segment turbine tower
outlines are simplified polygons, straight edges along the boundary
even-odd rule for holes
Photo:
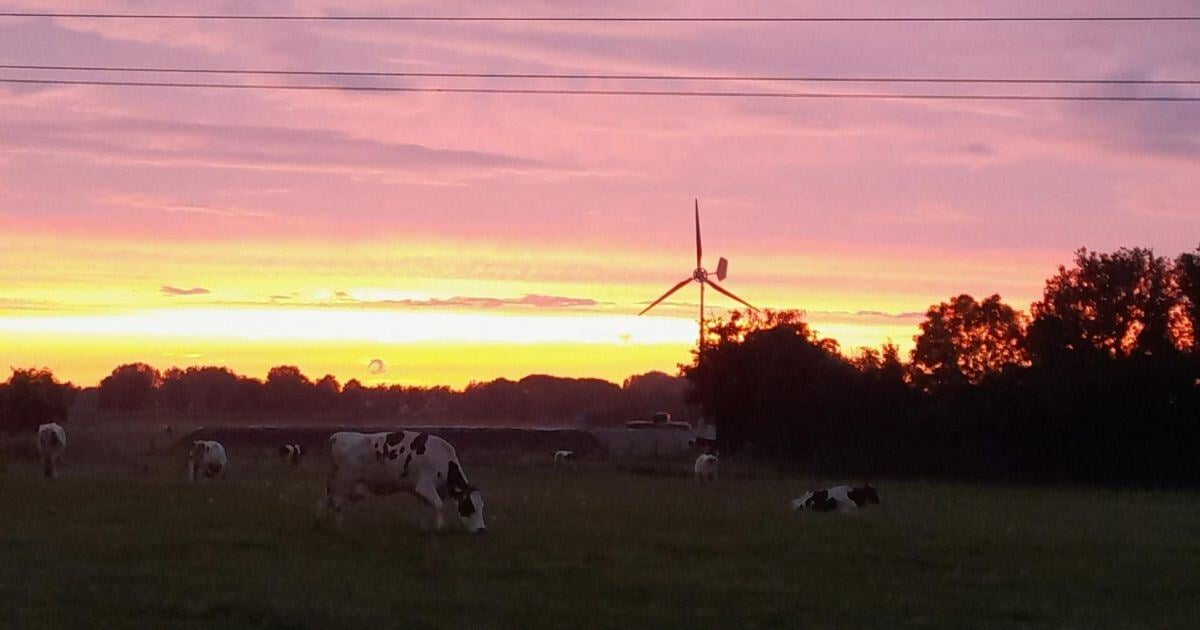
[[[702,352],[705,336],[705,327],[704,298],[706,285],[753,310],[758,311],[755,307],[725,289],[711,279],[708,271],[703,267],[702,258],[702,244],[698,206],[698,198],[695,203],[696,267],[690,277],[686,278],[678,283],[640,312],[639,316],[647,312],[692,281],[700,285],[699,337],[698,352]],[[726,258],[720,257],[714,274],[719,281],[724,281],[728,270],[728,262]]]

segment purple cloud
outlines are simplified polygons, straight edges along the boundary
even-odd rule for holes
[[[203,295],[211,293],[208,289],[201,287],[195,287],[188,289],[184,289],[166,285],[162,285],[160,289],[161,293],[168,296],[186,296]]]
[[[487,309],[505,306],[532,306],[538,308],[563,308],[597,306],[601,303],[593,299],[535,294],[527,294],[518,298],[508,298],[457,296],[449,298],[435,298],[420,300],[411,299],[395,300],[356,300],[346,291],[335,291],[334,296],[338,302],[347,302],[364,306],[395,307],[439,307],[480,308]]]
[[[397,143],[357,137],[339,131],[311,128],[307,129],[267,125],[212,124],[127,117],[109,117],[82,121],[25,121],[19,125],[6,126],[0,145],[12,150],[71,153],[107,160],[116,157],[126,160],[154,164],[181,164],[326,171],[353,169],[374,171],[468,169],[473,170],[546,168],[541,163],[506,154],[471,150],[443,149],[415,143]]]

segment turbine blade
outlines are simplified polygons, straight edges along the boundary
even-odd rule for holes
[[[657,299],[639,313],[639,316],[645,313],[693,280],[689,277],[681,281]]]
[[[702,249],[700,225],[698,206],[698,197],[695,201],[695,217],[696,239],[696,264],[697,268],[702,267]]]
[[[758,309],[720,286],[711,280],[707,280],[707,283],[714,289],[732,299],[748,307],[752,310],[757,311]]]

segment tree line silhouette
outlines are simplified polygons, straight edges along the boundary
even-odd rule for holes
[[[994,294],[981,300],[963,294],[928,308],[907,362],[893,343],[847,356],[834,340],[817,337],[800,311],[735,311],[710,323],[703,348],[678,377],[656,372],[632,377],[620,386],[597,379],[569,379],[540,375],[472,384],[460,392],[444,387],[365,386],[354,379],[341,386],[331,374],[314,381],[292,366],[273,367],[263,381],[219,367],[170,368],[163,373],[140,363],[119,366],[92,391],[59,383],[46,370],[16,370],[0,391],[0,430],[15,431],[67,416],[70,405],[93,397],[100,408],[122,411],[156,408],[199,413],[271,414],[280,421],[302,421],[316,417],[433,422],[441,420],[511,426],[554,424],[608,426],[664,409],[695,420],[699,408],[716,425],[722,453],[745,452],[778,459],[813,473],[944,477],[1045,482],[1137,483],[1170,486],[1200,483],[1200,249],[1169,260],[1143,248],[1123,248],[1109,254],[1079,249],[1070,266],[1060,265],[1026,315]]]
[[[727,451],[749,450],[798,462],[813,472],[1019,480],[1045,482],[1141,483],[1167,486],[1200,484],[1200,319],[1200,250],[1169,260],[1139,247],[1108,253],[1077,250],[1072,267],[1060,266],[1026,316],[994,295],[981,300],[964,294],[928,308],[909,362],[904,365],[894,345],[845,357],[834,340],[818,338],[797,311],[736,312],[710,326],[701,359],[682,369],[693,386],[691,396],[718,425],[720,446]]]
[[[0,432],[31,430],[44,421],[67,419],[69,409],[97,408],[117,413],[159,409],[185,415],[234,414],[274,423],[349,422],[357,421],[388,422],[454,423],[512,426],[612,426],[662,410],[684,417],[698,413],[684,399],[688,385],[684,378],[655,371],[630,377],[621,385],[598,379],[576,379],[533,374],[516,381],[503,378],[469,385],[460,392],[443,386],[364,385],[355,379],[342,385],[330,374],[313,381],[295,366],[272,367],[264,380],[240,375],[224,367],[208,366],[168,369],[162,372],[143,362],[120,365],[96,387],[83,389],[56,381],[48,370],[15,369],[8,384],[0,385]]]

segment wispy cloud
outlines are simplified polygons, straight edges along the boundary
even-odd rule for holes
[[[5,127],[0,140],[0,148],[33,152],[80,154],[103,160],[117,160],[164,165],[196,165],[290,170],[375,172],[427,170],[455,170],[477,172],[484,170],[543,170],[551,167],[538,161],[500,153],[442,148],[413,143],[398,143],[359,137],[335,130],[261,125],[211,124],[128,117],[110,117],[85,121],[39,120]]]
[[[274,216],[272,213],[229,206],[216,206],[197,203],[184,202],[168,197],[163,197],[139,194],[108,194],[101,197],[100,202],[107,205],[139,209],[156,210],[173,213],[187,213],[236,218],[268,218]]]
[[[160,289],[161,293],[168,296],[186,296],[205,295],[211,293],[211,290],[201,287],[195,287],[188,289],[179,288],[167,285],[163,285]]]
[[[520,297],[501,298],[497,297],[458,296],[448,298],[364,300],[353,297],[352,293],[345,291],[334,291],[332,300],[320,304],[337,304],[384,308],[447,308],[490,309],[508,306],[523,306],[550,309],[600,306],[601,302],[588,298],[533,294],[526,294]]]
[[[0,298],[0,311],[10,310],[15,311],[61,311],[65,306],[50,301],[13,298]]]
[[[968,211],[950,204],[935,202],[922,202],[912,209],[907,209],[863,215],[860,220],[866,223],[871,223],[887,225],[913,225],[930,226],[963,225],[978,224],[983,222],[983,218]]]

